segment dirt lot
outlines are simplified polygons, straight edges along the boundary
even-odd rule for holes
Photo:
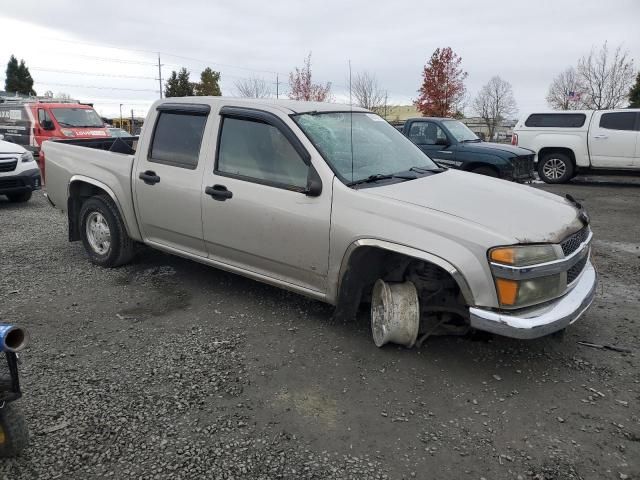
[[[0,199],[0,320],[20,323],[32,331],[32,344],[22,357],[23,398],[19,403],[31,426],[31,445],[21,458],[0,462],[0,479],[190,478],[268,478],[589,479],[640,479],[640,314],[640,184],[586,183],[541,189],[570,193],[585,203],[591,214],[595,236],[595,259],[601,275],[600,293],[592,309],[562,337],[525,341],[483,336],[431,338],[420,350],[374,346],[365,323],[333,324],[331,307],[183,259],[146,249],[130,266],[108,271],[88,264],[80,243],[67,243],[65,217],[48,206],[41,193],[26,205],[12,205]],[[577,344],[582,340],[628,348],[630,353],[590,348]]]

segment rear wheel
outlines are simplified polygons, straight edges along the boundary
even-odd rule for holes
[[[130,261],[134,253],[134,242],[128,237],[124,223],[117,208],[111,199],[106,196],[95,196],[84,202],[80,210],[80,220],[81,226],[80,231],[83,244],[91,262],[104,267],[117,267]]]
[[[28,444],[28,431],[26,423],[18,408],[10,403],[6,403],[0,410],[0,457],[13,457],[18,455]]]
[[[19,203],[27,202],[27,201],[31,199],[32,195],[32,191],[26,191],[21,193],[8,195],[7,196],[10,202]]]
[[[538,163],[538,172],[540,179],[547,183],[555,184],[560,183],[565,183],[571,179],[574,175],[574,169],[572,161],[566,154],[554,152],[552,152],[545,155]]]
[[[496,178],[499,176],[497,171],[493,168],[486,166],[481,166],[471,170],[473,174],[474,173]]]

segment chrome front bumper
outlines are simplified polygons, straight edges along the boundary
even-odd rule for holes
[[[470,323],[473,328],[509,337],[523,339],[534,339],[561,330],[574,322],[589,308],[595,297],[597,282],[597,274],[591,262],[587,261],[582,273],[573,289],[562,297],[541,307],[528,308],[521,311],[496,311],[473,307],[469,309],[470,313]]]

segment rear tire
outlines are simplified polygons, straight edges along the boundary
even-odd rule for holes
[[[32,191],[27,191],[19,194],[15,194],[7,195],[8,198],[10,202],[17,203],[22,203],[26,202],[30,200],[32,196]]]
[[[574,175],[574,167],[572,162],[568,155],[561,153],[552,152],[545,155],[538,163],[538,172],[540,179],[547,183],[554,184],[567,183]]]
[[[97,265],[110,268],[117,267],[129,262],[133,258],[135,245],[133,240],[128,237],[124,223],[114,202],[107,196],[101,195],[92,197],[83,203],[80,212],[80,233],[83,244],[91,262]]]
[[[17,407],[11,403],[7,403],[0,411],[0,457],[16,457],[28,444],[28,429],[24,418]]]
[[[470,172],[474,173],[491,177],[497,178],[499,177],[498,172],[494,169],[490,167],[486,166],[481,166],[476,168],[475,168]]]

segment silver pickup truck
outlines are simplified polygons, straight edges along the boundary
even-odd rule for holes
[[[372,338],[378,346],[391,342],[410,346],[432,332],[463,332],[473,328],[517,338],[536,338],[565,328],[587,310],[595,295],[597,275],[590,261],[591,232],[588,217],[578,202],[526,186],[440,167],[382,118],[365,110],[342,105],[305,102],[199,97],[161,100],[152,105],[139,141],[101,140],[46,142],[43,147],[47,164],[48,201],[68,215],[69,241],[82,241],[92,263],[111,268],[130,262],[139,243],[293,291],[335,305],[337,318],[352,319],[362,305],[371,305]]]

